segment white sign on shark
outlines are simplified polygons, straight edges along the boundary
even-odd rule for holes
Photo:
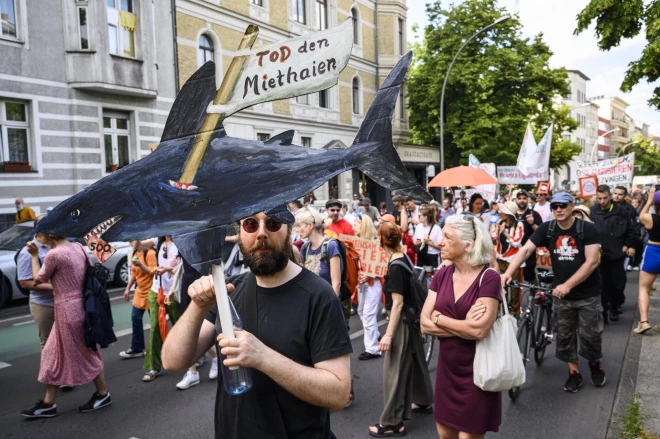
[[[228,116],[242,109],[259,103],[305,95],[327,89],[337,84],[339,75],[348,63],[351,53],[353,38],[352,21],[348,19],[341,24],[330,29],[286,40],[247,51],[239,51],[234,56],[248,56],[243,69],[235,84],[228,101],[223,105],[209,105],[207,109],[208,113],[222,113]]]

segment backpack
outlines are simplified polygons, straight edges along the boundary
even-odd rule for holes
[[[410,276],[410,286],[408,291],[412,298],[413,306],[403,306],[405,321],[412,326],[414,330],[420,330],[421,312],[428,295],[428,289],[425,283],[414,275],[412,261],[405,255],[405,262],[403,257],[390,262],[390,267],[394,265],[402,267]]]
[[[358,285],[358,275],[360,267],[359,254],[351,242],[346,241],[339,239],[325,239],[322,245],[321,256],[321,260],[329,265],[328,248],[330,241],[335,241],[337,244],[340,258],[341,274],[340,301],[348,300]],[[303,245],[301,252],[303,261],[306,261],[307,255],[311,244],[308,242]]]
[[[85,277],[83,283],[83,306],[85,313],[84,322],[85,342],[86,346],[94,351],[98,350],[97,344],[102,348],[106,348],[112,343],[118,341],[112,328],[114,324],[111,308],[109,296],[106,289],[106,285],[110,276],[109,270],[101,264],[90,265],[87,259],[87,254],[83,251],[85,258],[86,268]]]

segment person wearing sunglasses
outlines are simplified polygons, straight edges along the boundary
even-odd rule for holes
[[[604,311],[611,321],[618,321],[625,299],[626,274],[624,261],[626,257],[634,257],[637,238],[634,234],[638,226],[632,222],[630,213],[623,207],[613,201],[609,185],[600,185],[597,189],[597,205],[591,207],[591,219],[603,239],[602,246],[602,258],[600,266],[600,271],[603,283],[602,300]]]
[[[234,339],[224,339],[216,328],[220,329],[212,276],[203,276],[192,284],[188,291],[192,303],[168,336],[163,349],[163,362],[167,369],[181,370],[187,368],[216,342],[224,358],[224,365],[252,368],[253,384],[252,390],[239,396],[229,395],[219,379],[215,405],[215,438],[244,437],[258,439],[286,437],[310,437],[331,439],[330,410],[341,410],[348,399],[351,381],[349,355],[352,351],[351,342],[344,321],[341,305],[328,283],[292,261],[291,236],[292,225],[282,222],[294,220],[286,215],[271,217],[262,212],[241,220],[238,241],[245,262],[251,271],[232,279],[233,291],[230,296],[237,312],[245,323],[245,329],[236,331]]]
[[[517,220],[515,214],[517,206],[516,202],[510,201],[499,204],[499,208],[500,220],[498,224],[496,244],[496,259],[500,273],[507,271],[511,263],[521,247],[524,234],[524,230],[522,222]],[[518,315],[520,312],[520,289],[516,288],[511,288],[511,294],[509,300],[509,306],[513,315]],[[520,269],[514,272],[514,280],[520,280]]]
[[[340,214],[342,209],[342,202],[337,200],[331,199],[326,202],[326,211],[328,215],[328,218],[332,220],[332,222],[328,228],[337,236],[344,234],[354,236],[353,225],[343,218],[342,218]]]
[[[590,367],[592,384],[597,387],[603,386],[607,380],[601,364],[602,350],[603,316],[600,296],[602,286],[600,274],[598,270],[600,255],[600,241],[598,232],[593,224],[572,216],[575,207],[572,195],[567,192],[559,192],[551,197],[551,208],[556,219],[542,224],[516,256],[502,277],[503,286],[507,284],[514,278],[514,274],[529,256],[535,255],[537,246],[549,248],[554,277],[553,286],[553,308],[556,331],[556,358],[567,363],[569,376],[564,385],[564,391],[576,393],[583,384],[583,379],[580,372],[578,355],[586,359]]]
[[[516,215],[516,219],[522,223],[524,228],[524,233],[521,245],[524,246],[527,241],[543,222],[541,215],[530,207],[528,193],[524,190],[519,190],[516,195],[515,202],[517,206]],[[523,277],[528,282],[534,282],[536,279],[536,273],[535,269],[536,265],[536,255],[532,255],[525,263],[523,270]]]

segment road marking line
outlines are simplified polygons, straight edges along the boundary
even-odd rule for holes
[[[15,327],[29,324],[34,323],[34,320],[32,320],[28,321],[19,323],[16,323],[11,326],[13,326]]]
[[[7,367],[11,367],[11,364],[3,362],[0,362],[0,369],[6,368]]]
[[[364,329],[362,329],[350,335],[350,339],[353,340],[359,337],[364,334]],[[377,326],[379,327],[387,323],[389,321],[385,319],[382,320],[377,322]]]
[[[18,320],[30,317],[31,319],[32,315],[30,314],[26,315],[16,317],[10,318],[9,318],[2,320],[0,320],[0,323],[9,322],[9,321]]]
[[[133,334],[132,333],[132,328],[127,328],[129,329],[122,330],[115,332],[115,336],[118,337],[120,337]],[[146,324],[145,326],[144,324],[144,330],[150,329],[151,328],[150,324]]]

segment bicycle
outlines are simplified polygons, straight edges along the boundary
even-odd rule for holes
[[[530,349],[533,348],[534,352],[534,358],[537,365],[541,365],[547,346],[553,341],[553,337],[551,325],[552,313],[552,300],[549,296],[552,292],[552,288],[539,286],[522,282],[513,281],[509,284],[509,288],[526,288],[528,297],[526,309],[520,314],[516,337],[524,366],[529,360]],[[509,390],[509,396],[512,400],[516,399],[520,391],[520,387],[515,387]]]
[[[418,266],[414,266],[414,271],[419,281],[425,281],[428,289],[431,283],[432,278],[435,273],[438,269],[437,267],[425,266],[422,267]],[[436,337],[426,334],[422,334],[424,350],[425,354],[425,358],[427,365],[430,364],[434,347]]]

